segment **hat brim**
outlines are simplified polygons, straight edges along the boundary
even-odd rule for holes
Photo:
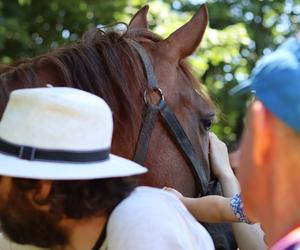
[[[80,180],[97,179],[119,177],[123,177],[142,174],[148,171],[145,167],[143,167],[136,163],[121,157],[111,154],[107,160],[93,163],[74,163],[38,161],[23,160],[9,155],[0,154],[0,175],[21,178],[53,180]]]
[[[245,81],[231,89],[229,92],[230,95],[240,95],[248,93],[249,93],[253,90],[251,89],[252,81],[249,79]]]

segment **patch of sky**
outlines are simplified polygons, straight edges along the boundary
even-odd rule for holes
[[[189,4],[190,3],[194,5],[197,5],[204,4],[208,1],[204,0],[189,0]]]
[[[224,72],[231,72],[232,68],[231,65],[225,64],[223,68]]]
[[[236,78],[238,82],[242,82],[248,79],[249,75],[244,73],[239,72],[235,74],[235,78]]]
[[[246,57],[250,56],[250,51],[247,49],[245,48],[241,50],[241,52],[242,56],[248,58]]]
[[[271,7],[267,5],[264,5],[262,8],[263,13],[266,13],[270,11],[271,9]]]
[[[241,7],[236,5],[234,5],[230,8],[230,12],[233,16],[238,17],[242,17],[243,15],[243,13]]]
[[[241,57],[240,56],[236,56],[232,58],[232,63],[237,65],[238,64],[240,63],[241,59]]]
[[[70,36],[70,31],[66,29],[65,28],[62,32],[62,36],[64,39],[68,39]]]
[[[248,21],[249,21],[253,20],[254,16],[255,15],[251,12],[246,12],[244,18],[245,16],[245,20]]]
[[[233,75],[230,73],[226,73],[224,78],[226,78],[224,79],[228,82],[233,80]]]
[[[182,6],[182,5],[179,1],[175,1],[172,3],[172,7],[177,10],[179,10]]]
[[[254,41],[252,40],[251,40],[248,45],[248,48],[252,50],[256,48],[256,45]]]
[[[276,26],[276,31],[280,33],[284,33],[289,31],[291,24],[289,16],[286,14],[282,14],[280,18],[280,20],[278,24]]]
[[[294,13],[298,15],[299,13],[300,15],[300,4],[296,4],[295,6],[294,4],[293,11]]]
[[[276,36],[274,39],[275,44],[277,44],[277,45],[282,43],[285,39],[285,37],[283,36]]]
[[[37,45],[41,45],[43,42],[43,38],[39,36],[35,38],[35,42]]]
[[[286,0],[285,3],[284,12],[288,14],[290,14],[293,10],[294,5],[294,1],[292,0]]]
[[[266,28],[270,28],[276,23],[277,19],[277,18],[276,16],[272,16],[264,20],[264,25]]]
[[[256,23],[261,23],[262,22],[262,18],[259,16],[255,16],[254,21]]]
[[[272,53],[272,50],[269,48],[265,48],[263,51],[264,56],[265,55],[268,55]]]
[[[242,4],[247,7],[251,4],[249,0],[245,0],[241,2],[243,3]]]

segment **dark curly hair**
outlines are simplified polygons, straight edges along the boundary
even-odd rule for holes
[[[65,181],[52,181],[52,188],[47,198],[41,200],[37,195],[33,197],[35,203],[39,205],[49,205],[49,212],[54,216],[58,218],[62,217],[64,215],[73,219],[78,219],[110,213],[116,205],[129,195],[136,185],[137,181],[137,177],[127,177],[123,178],[117,178],[99,179],[87,180]],[[18,190],[25,192],[32,191],[37,194],[41,184],[41,180],[37,180],[17,178],[13,178],[13,182]]]

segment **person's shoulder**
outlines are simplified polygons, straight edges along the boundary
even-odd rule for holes
[[[176,196],[175,196],[169,192],[166,192],[165,190],[157,188],[145,186],[140,186],[134,189],[134,190],[128,198],[133,199],[172,199],[173,201],[174,197],[176,200]]]
[[[178,203],[179,202],[180,203],[179,199],[173,194],[162,189],[151,187],[145,186],[141,186],[134,189],[134,190],[128,198],[123,201],[128,202],[134,202],[137,200],[156,200],[172,202]]]
[[[118,205],[114,211],[116,213],[121,211],[125,212],[129,210],[130,211],[136,210],[149,211],[151,214],[151,211],[155,212],[156,208],[162,209],[171,205],[176,207],[180,206],[182,210],[185,209],[180,202],[179,199],[172,194],[163,190],[157,188],[147,187],[142,186],[136,188],[130,195],[130,196],[125,199]]]
[[[9,240],[1,233],[0,234],[0,249],[3,250],[47,250],[45,249],[39,248],[32,246],[26,245],[22,245],[14,243]]]
[[[170,193],[160,189],[148,187],[138,187],[133,191],[129,197],[124,200],[115,208],[110,217],[108,225],[108,235],[110,244],[117,244],[115,238],[116,238],[124,244],[125,238],[128,242],[128,237],[136,243],[138,238],[149,244],[149,249],[155,249],[156,246],[161,246],[160,249],[198,249],[203,246],[213,246],[210,236],[207,232],[192,216],[186,209],[176,196]],[[131,246],[129,241],[127,244]],[[213,248],[208,247],[207,249]]]

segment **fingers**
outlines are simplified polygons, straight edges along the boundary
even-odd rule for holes
[[[164,190],[175,193],[175,192],[178,193],[180,192],[172,188],[168,187],[164,186],[166,187],[161,188]]]
[[[227,153],[228,155],[227,148],[227,147],[225,143],[218,138],[215,134],[210,132],[209,135],[209,144],[210,154],[214,154],[219,152],[220,153]]]
[[[240,157],[240,149],[237,150],[229,154],[229,157],[230,163],[233,169],[237,169],[239,167],[240,159],[239,161]]]
[[[183,196],[180,192],[175,189],[168,187],[163,187],[162,189],[166,191],[170,192],[177,196],[179,198],[183,197]]]
[[[225,144],[220,140],[218,138],[215,134],[211,133],[209,134],[210,150],[210,164],[213,174],[219,179],[226,175],[231,174],[233,173],[231,169],[227,148]]]
[[[210,143],[214,143],[212,144],[216,143],[223,144],[225,145],[225,143],[218,138],[214,133],[210,132],[209,133],[209,137]]]

